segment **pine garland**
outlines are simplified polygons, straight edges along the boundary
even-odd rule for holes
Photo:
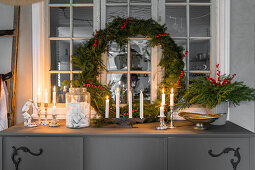
[[[185,76],[182,76],[180,80],[179,79],[184,67],[184,63],[182,60],[183,52],[183,48],[177,45],[170,36],[157,36],[160,35],[170,35],[164,32],[168,29],[164,26],[151,19],[147,20],[132,18],[123,19],[118,17],[108,24],[105,29],[97,31],[93,38],[92,38],[85,43],[81,45],[75,50],[77,55],[72,57],[72,61],[74,66],[81,68],[82,72],[79,76],[78,80],[74,80],[71,82],[74,87],[81,87],[84,83],[102,87],[102,89],[92,88],[87,89],[91,95],[91,104],[99,116],[99,117],[103,118],[105,113],[105,98],[107,95],[111,97],[110,86],[102,85],[98,80],[99,75],[105,68],[101,58],[101,54],[107,51],[107,45],[112,42],[116,42],[121,48],[128,43],[128,38],[135,37],[146,37],[151,39],[148,42],[151,47],[160,46],[162,50],[162,57],[159,64],[164,71],[164,76],[160,88],[164,87],[166,95],[166,104],[165,111],[169,112],[169,96],[171,88],[174,88],[175,92],[175,101],[178,101],[185,90]],[[156,120],[159,113],[160,101],[160,91],[158,91],[158,99],[152,104],[144,102],[144,115],[148,123]],[[115,107],[112,103],[112,99],[110,99],[110,117],[115,117]],[[120,109],[121,114],[127,112],[128,108],[127,106]],[[101,118],[96,121],[98,126],[103,122]],[[139,107],[139,103],[134,103],[133,108]],[[139,112],[134,114],[134,117],[138,117]],[[65,80],[64,84],[71,83]],[[178,88],[177,85],[177,80],[178,82]]]

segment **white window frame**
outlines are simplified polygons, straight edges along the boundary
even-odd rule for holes
[[[33,58],[33,100],[36,100],[38,92],[38,88],[42,89],[46,88],[50,89],[49,72],[50,67],[49,58],[48,27],[49,29],[48,19],[47,2],[40,2],[32,5],[32,26]],[[229,74],[230,70],[230,0],[215,0],[215,6],[217,13],[216,22],[216,28],[215,30],[217,34],[215,34],[216,49],[215,51],[216,63],[220,63],[220,69],[223,74]],[[156,76],[156,86],[151,86],[151,88],[158,87],[158,85],[161,81],[161,69],[157,66],[155,70],[159,76]],[[163,24],[162,16],[158,15],[156,11],[154,16],[152,11],[152,18],[162,24]],[[60,114],[60,117],[65,117],[65,109],[58,107],[56,112]],[[154,55],[161,56],[161,53],[158,47],[152,50],[152,56]],[[102,83],[104,82],[106,78],[105,74],[102,74],[101,79]],[[156,8],[151,10],[159,11],[157,10],[163,8],[156,5]],[[211,72],[215,73],[215,69],[211,68]],[[104,0],[101,0],[101,6],[102,7]],[[99,23],[101,18],[96,18]],[[106,57],[103,57],[103,58],[106,63]],[[158,63],[160,59],[158,56],[157,58]],[[152,0],[152,4],[157,2]],[[152,73],[151,77],[152,79],[154,75]],[[95,0],[99,2],[100,4],[100,0]],[[154,69],[154,66],[150,67]],[[153,51],[155,52],[153,55]],[[99,16],[99,14],[96,15]]]

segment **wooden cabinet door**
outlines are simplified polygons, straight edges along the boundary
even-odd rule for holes
[[[3,137],[3,170],[15,170],[15,166],[12,160],[12,155],[14,152],[13,146],[17,148],[22,147],[26,147],[32,152],[36,154],[40,153],[41,148],[43,150],[41,155],[35,156],[27,152],[21,150],[17,151],[18,155],[15,156],[16,162],[20,156],[21,159],[18,170],[83,170],[83,138],[79,137]]]
[[[249,138],[183,138],[179,137],[177,138],[168,138],[168,170],[244,170],[249,170]],[[239,161],[238,157],[238,151],[240,154],[240,161],[235,169],[234,168],[231,163],[231,158],[235,162]],[[214,157],[209,154],[209,150],[213,150],[211,152],[216,157]],[[237,156],[234,156],[235,152],[234,152],[237,148],[241,148],[236,152]],[[226,153],[221,153],[225,150]],[[233,149],[226,149],[231,148]]]
[[[84,169],[87,170],[166,170],[166,153],[167,139],[161,138],[151,138],[143,137],[145,138],[137,137],[88,137],[84,139],[84,160],[85,158]]]

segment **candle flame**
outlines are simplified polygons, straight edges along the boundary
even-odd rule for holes
[[[173,87],[171,90],[171,93],[173,93],[174,89],[173,91]]]
[[[53,91],[56,92],[56,87],[55,85]]]
[[[108,101],[108,97],[107,95],[107,99]]]
[[[164,89],[163,87],[162,92],[164,95]]]

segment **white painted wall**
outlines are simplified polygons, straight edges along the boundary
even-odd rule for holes
[[[248,86],[255,88],[255,9],[255,0],[231,0],[231,26],[230,37],[231,35],[230,54],[231,58],[230,59],[230,71],[232,74],[235,73],[238,75],[237,80],[245,82]],[[235,108],[230,108],[230,121],[231,121],[254,132],[255,130],[255,102],[246,102]]]

